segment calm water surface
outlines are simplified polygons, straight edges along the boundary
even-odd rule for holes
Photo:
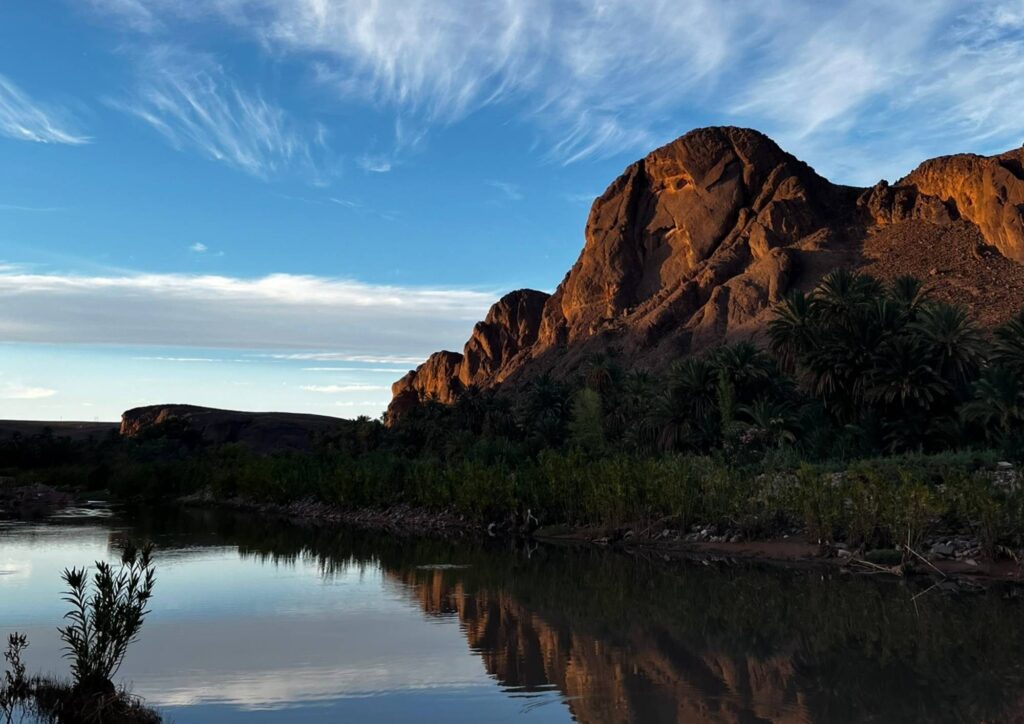
[[[275,521],[208,511],[145,511],[107,518],[68,518],[32,524],[0,523],[0,636],[17,629],[30,635],[29,669],[66,673],[56,632],[62,613],[60,571],[66,566],[117,558],[125,540],[151,539],[157,545],[158,586],[151,613],[120,674],[134,690],[173,722],[388,722],[411,721],[637,722],[1005,721],[1024,716],[1024,610],[1012,589],[953,596],[921,585],[789,571],[678,563],[600,551],[394,539],[342,529],[310,530]]]

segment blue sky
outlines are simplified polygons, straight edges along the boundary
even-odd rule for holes
[[[695,126],[729,124],[758,127],[834,181],[865,185],[900,177],[925,157],[963,151],[992,153],[1021,145],[1024,133],[1024,2],[808,2],[451,0],[426,3],[378,0],[38,0],[0,3],[0,418],[114,419],[130,405],[177,401],[250,409],[281,409],[347,416],[381,413],[392,381],[434,349],[461,347],[473,324],[500,293],[524,286],[552,290],[576,258],[590,201],[630,162]]]

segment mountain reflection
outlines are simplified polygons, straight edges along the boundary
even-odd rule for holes
[[[526,552],[517,546],[391,538],[348,530],[307,528],[244,517],[195,512],[150,519],[151,535],[166,546],[178,535],[195,547],[199,530],[211,545],[236,544],[243,556],[279,563],[315,558],[324,577],[379,567],[387,582],[428,616],[457,617],[470,649],[480,657],[488,673],[510,692],[559,691],[577,722],[677,722],[996,721],[1019,720],[1024,712],[1024,663],[1020,656],[1023,628],[1019,598],[1012,589],[994,589],[984,594],[951,596],[902,582],[823,575],[819,572],[694,565],[598,551],[542,547]]]

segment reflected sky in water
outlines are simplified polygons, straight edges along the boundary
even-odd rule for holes
[[[311,528],[234,513],[191,510],[141,510],[129,516],[42,524],[0,524],[0,636],[14,629],[30,634],[27,662],[33,671],[65,673],[56,630],[62,614],[60,571],[101,558],[115,561],[126,540],[152,540],[157,546],[158,585],[151,615],[120,673],[133,690],[176,722],[331,721],[725,722],[1004,721],[1024,718],[1024,619],[1019,590],[999,587],[978,595],[947,595],[927,581],[896,581],[810,571],[672,562],[642,555],[505,542],[404,540],[340,528]]]
[[[422,721],[427,711],[433,720],[465,720],[485,711],[492,720],[569,721],[571,717],[555,691],[512,697],[487,673],[479,656],[468,650],[456,616],[427,616],[405,585],[384,575],[378,563],[354,562],[326,574],[315,557],[300,557],[283,562],[241,555],[235,545],[161,547],[157,552],[158,580],[156,595],[140,640],[131,647],[120,674],[136,693],[177,721],[334,721],[340,714],[353,721]],[[78,525],[6,525],[0,528],[0,636],[16,630],[29,634],[28,667],[34,671],[66,673],[56,629],[63,614],[60,574],[64,567],[119,556],[111,543],[130,531],[112,521]]]

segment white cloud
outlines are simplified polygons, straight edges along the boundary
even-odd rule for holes
[[[342,367],[303,367],[301,371],[308,372],[356,372],[398,374],[402,374],[405,369],[393,368],[378,368],[356,367]]]
[[[32,99],[4,75],[0,75],[0,135],[17,140],[75,145],[88,143],[91,139],[73,130],[62,117],[65,113],[53,109]]]
[[[363,155],[357,158],[357,162],[363,170],[374,173],[386,173],[392,170],[392,161],[385,156],[375,155]]]
[[[461,347],[476,320],[480,320],[499,292],[376,285],[350,280],[303,275],[275,274],[252,278],[206,275],[132,273],[102,276],[39,273],[9,265],[0,265],[0,341],[140,345],[255,350],[278,359],[347,361],[366,364],[416,364],[440,345]]]
[[[31,386],[27,386],[15,383],[8,383],[0,385],[0,399],[15,400],[30,400],[41,399],[51,397],[57,394],[57,390],[41,387]]]
[[[494,180],[487,180],[485,184],[500,191],[504,199],[510,201],[519,201],[523,199],[524,195],[520,188],[517,184]]]
[[[324,168],[318,157],[327,155],[324,129],[318,125],[305,129],[281,108],[264,99],[262,95],[245,90],[233,81],[222,66],[206,55],[164,46],[151,50],[141,63],[138,89],[134,94],[125,99],[108,99],[109,104],[146,122],[175,148],[193,150],[211,159],[222,162],[260,178],[266,178],[286,172],[298,172],[309,175],[316,184],[334,172],[331,168]]]
[[[189,246],[189,250],[195,253],[202,254],[208,252],[208,248],[203,242],[197,242]]]
[[[148,32],[158,28],[159,24],[153,11],[149,9],[147,0],[85,0],[85,3],[97,9],[116,17],[126,26],[133,29]]]
[[[601,195],[601,191],[596,193],[570,193],[564,194],[564,198],[571,203],[576,204],[581,204],[590,205]]]
[[[147,361],[161,361],[179,363],[209,363],[222,362],[222,360],[212,358],[190,357],[147,356],[137,356],[132,359]]]
[[[314,78],[340,96],[368,101],[397,111],[396,146],[414,147],[430,125],[455,122],[486,106],[513,100],[522,104],[522,117],[536,120],[546,132],[555,158],[566,162],[651,144],[651,123],[731,55],[734,35],[742,32],[741,23],[757,27],[752,13],[710,0],[693,0],[685,4],[664,0],[642,4],[626,1],[548,3],[541,0],[454,0],[442,3],[390,0],[368,3],[357,0],[214,0],[199,5],[178,0],[136,0],[154,17],[206,23],[215,18],[276,51],[307,59]],[[105,10],[119,17],[138,16],[137,8],[122,9],[123,0],[112,0]]]
[[[0,210],[7,211],[25,212],[34,213],[47,213],[61,211],[65,210],[61,207],[49,207],[33,206],[9,204],[0,204]]]
[[[310,392],[329,394],[337,394],[355,392],[377,391],[391,389],[387,386],[359,384],[347,384],[345,385],[302,385],[301,389]]]
[[[331,361],[389,364],[414,364],[422,361],[422,357],[405,355],[374,356],[364,355],[356,355],[348,353],[324,352],[283,353],[264,355],[274,359],[286,360]]]
[[[565,163],[620,153],[638,154],[695,126],[719,123],[755,126],[778,138],[784,146],[838,180],[868,183],[905,172],[910,158],[960,151],[992,152],[1020,144],[1024,93],[1024,5],[1018,0],[986,3],[936,0],[897,4],[881,0],[849,0],[845,2],[727,3],[716,0],[619,0],[547,2],[540,0],[454,0],[426,3],[409,0],[207,0],[92,0],[119,17],[145,17],[165,23],[216,22],[262,44],[273,56],[303,60],[321,86],[345,99],[367,101],[392,111],[405,127],[396,126],[396,137],[418,138],[433,125],[456,122],[485,107],[498,106],[536,127],[551,158]]]

